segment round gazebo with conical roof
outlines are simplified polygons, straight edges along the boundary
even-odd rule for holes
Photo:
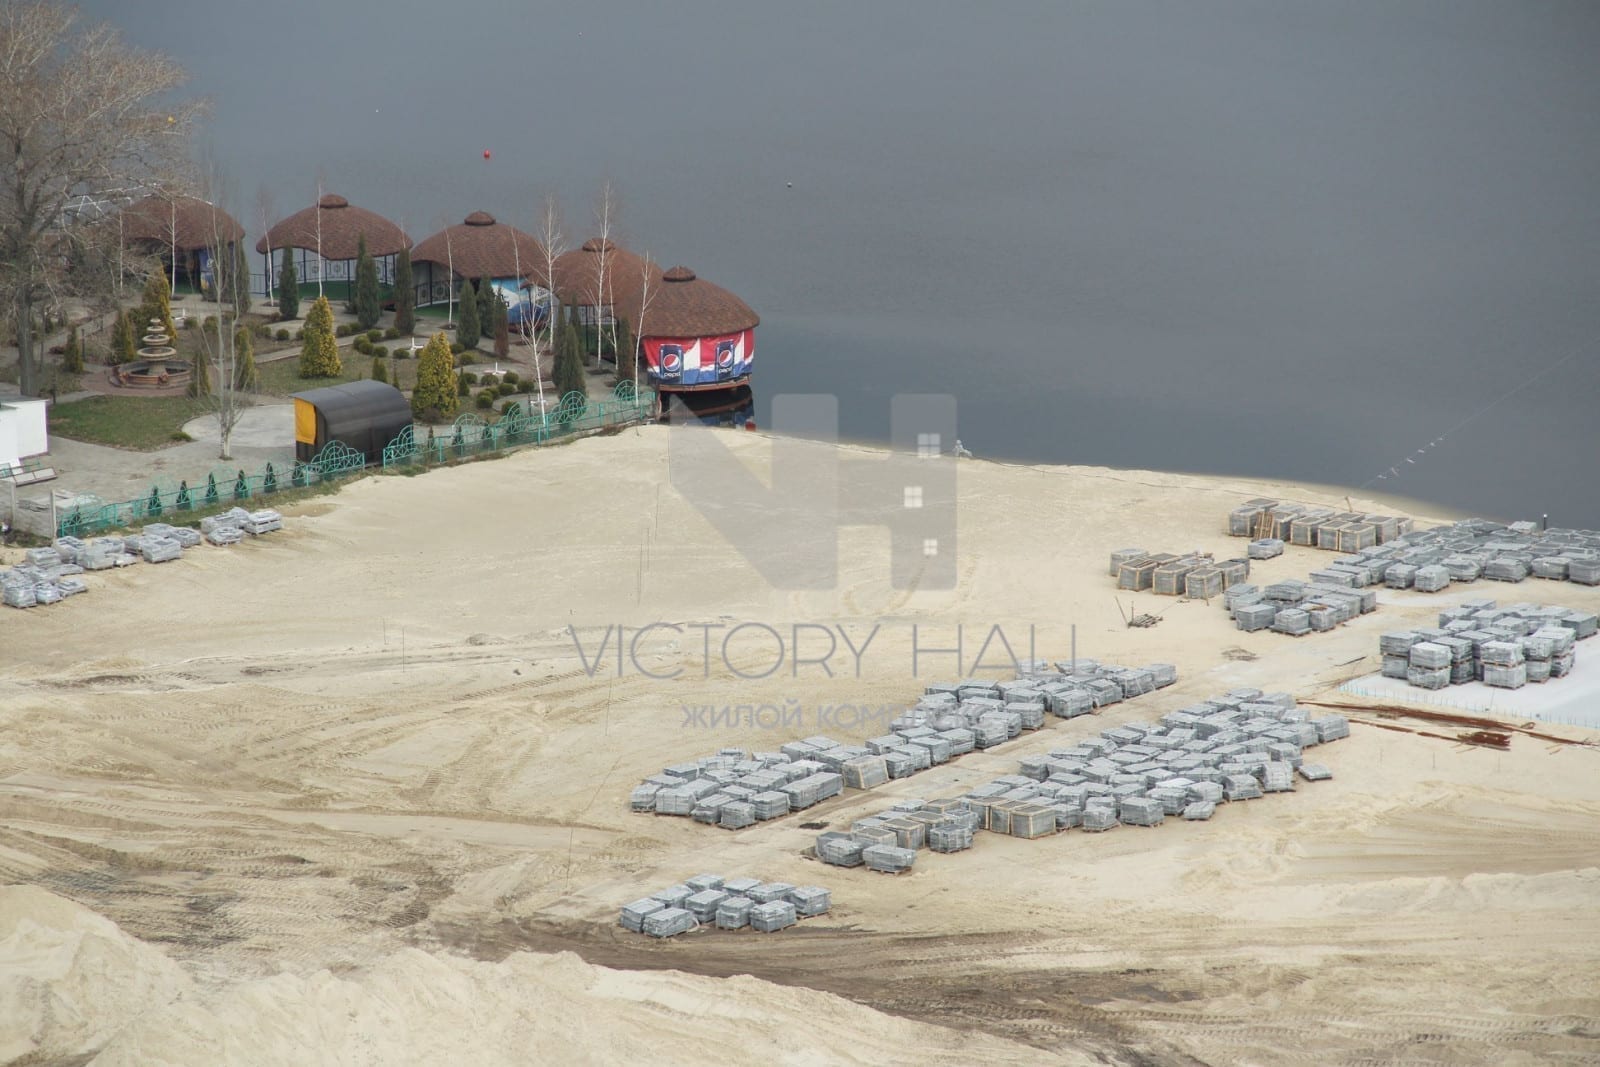
[[[748,384],[754,352],[754,331],[760,317],[737,296],[680,265],[666,271],[645,302],[639,342],[650,384],[661,392],[735,389]]]
[[[546,255],[543,246],[532,236],[498,221],[486,211],[473,211],[461,223],[444,228],[419,242],[412,251],[413,276],[416,289],[416,306],[448,302],[464,278],[476,282],[488,275],[510,309],[510,320],[514,326],[533,313],[546,293]]]
[[[368,250],[377,264],[380,282],[392,285],[395,256],[412,243],[401,227],[374,212],[350,204],[344,197],[326,193],[314,204],[276,223],[256,245],[256,251],[266,256],[267,271],[275,283],[283,254],[296,254],[296,269],[300,284],[320,285],[348,299],[352,292],[360,239],[364,236]]]
[[[157,194],[137,200],[123,209],[119,222],[123,246],[131,250],[160,256],[169,278],[175,286],[181,281],[198,289],[203,276],[209,275],[211,257],[216,254],[233,257],[236,243],[243,239],[245,231],[242,225],[223,209],[202,199],[183,195],[168,196]]]
[[[580,325],[587,328],[614,323],[617,316],[626,317],[632,331],[637,331],[646,288],[653,292],[658,289],[662,274],[658,265],[607,239],[593,238],[555,258],[553,266],[553,286],[558,300],[564,305],[576,307]],[[602,268],[604,273],[604,299],[599,292]]]

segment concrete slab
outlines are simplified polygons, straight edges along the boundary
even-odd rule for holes
[[[294,416],[292,402],[253,405],[243,412],[233,431],[231,443],[234,448],[294,448]],[[182,427],[183,431],[198,442],[220,443],[219,425],[216,415],[205,415],[191,420]]]
[[[1412,687],[1404,681],[1375,674],[1355,679],[1340,686],[1339,691],[1353,696],[1487,714],[1511,719],[1540,721],[1600,729],[1600,637],[1577,643],[1573,671],[1566,676],[1512,690],[1490,687],[1478,682],[1449,686],[1434,692]]]

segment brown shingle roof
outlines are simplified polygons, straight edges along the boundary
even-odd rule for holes
[[[270,248],[295,247],[315,252],[318,248],[318,215],[320,207],[321,253],[325,260],[349,260],[357,258],[359,239],[364,233],[370,255],[377,256],[393,254],[410,247],[410,240],[400,227],[372,211],[350,205],[342,196],[327,193],[317,204],[302,210],[279,222],[256,245],[256,252],[265,253]]]
[[[754,311],[734,294],[708,281],[699,278],[688,267],[678,266],[665,272],[660,283],[650,295],[642,332],[643,336],[678,338],[713,336],[738,332],[759,325],[759,318]]]
[[[637,328],[646,259],[611,241],[592,238],[578,248],[564,253],[554,260],[555,291],[562,303],[592,306],[597,303],[595,293],[601,259],[605,261],[607,297],[615,313],[625,317]],[[660,288],[661,268],[649,261],[652,294]]]
[[[124,242],[150,242],[170,247],[173,240],[173,228],[176,221],[176,243],[179,250],[193,250],[213,246],[219,237],[224,242],[236,242],[244,237],[243,226],[224,210],[206,201],[186,196],[169,197],[149,196],[129,205],[123,210],[122,235]]]
[[[447,227],[421,241],[412,251],[412,262],[430,261],[443,265],[453,264],[455,274],[475,280],[485,275],[495,278],[515,277],[519,266],[523,277],[544,285],[545,251],[535,238],[508,225],[499,223],[487,212],[475,211],[460,224]]]

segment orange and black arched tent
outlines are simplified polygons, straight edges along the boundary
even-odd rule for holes
[[[296,459],[310,461],[330,442],[337,440],[364,454],[369,463],[381,462],[384,447],[414,420],[410,404],[401,391],[386,383],[365,379],[294,394]]]

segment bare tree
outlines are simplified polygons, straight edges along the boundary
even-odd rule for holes
[[[608,282],[610,275],[611,232],[618,208],[617,198],[611,180],[605,179],[596,200],[595,214],[599,227],[599,250],[596,261],[595,319],[596,325],[596,366],[603,364],[604,332],[608,317],[611,321],[613,347],[615,347],[615,315],[607,313],[612,304],[608,297]]]
[[[651,284],[654,265],[647,250],[642,257],[640,287],[640,298],[637,323],[633,324],[631,342],[634,350],[628,355],[632,362],[632,377],[635,400],[639,393],[640,363],[645,327],[645,322],[650,305],[656,294]]]
[[[201,347],[199,357],[211,364],[211,391],[199,398],[204,407],[218,419],[220,443],[219,459],[231,460],[231,436],[251,401],[240,387],[238,339],[239,322],[236,314],[230,314],[226,306],[220,306],[215,321],[215,337],[203,325],[199,332]],[[208,168],[207,192],[216,198],[209,213],[209,249],[214,265],[213,280],[220,296],[223,289],[223,263],[227,263],[231,272],[236,259],[232,251],[231,234],[224,233],[220,219],[223,214],[221,182],[217,179],[214,168]]]
[[[27,396],[38,392],[42,359],[36,351],[33,315],[38,301],[84,284],[104,286],[108,271],[80,269],[90,260],[109,259],[115,227],[78,225],[67,208],[74,198],[119,188],[154,185],[179,176],[197,104],[156,104],[184,84],[184,72],[167,57],[125,45],[114,29],[104,24],[82,23],[75,11],[52,2],[10,0],[0,5],[0,296],[13,319],[19,348],[20,389]]]
[[[274,300],[274,283],[272,259],[273,248],[271,244],[270,233],[275,215],[273,198],[269,189],[263,184],[257,186],[256,201],[257,215],[262,228],[263,240],[266,244],[265,275],[265,287],[267,303],[271,304]]]
[[[318,288],[319,298],[323,297],[323,276],[325,272],[325,261],[322,254],[322,226],[321,222],[323,190],[323,181],[320,173],[318,174],[315,211],[315,221],[318,264]]]
[[[541,213],[541,242],[544,248],[546,264],[545,283],[549,293],[546,321],[546,347],[553,356],[556,348],[555,330],[557,314],[554,271],[554,261],[566,251],[566,238],[562,231],[559,205],[554,192],[545,197]],[[535,367],[541,416],[545,413],[546,405],[543,387],[543,375],[536,333],[535,338]]]

